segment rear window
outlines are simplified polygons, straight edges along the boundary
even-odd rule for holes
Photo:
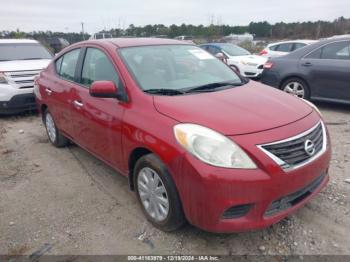
[[[290,52],[292,49],[293,43],[288,43],[284,44],[280,44],[278,47],[277,49],[276,47],[276,51],[283,52]]]
[[[269,49],[273,51],[277,51],[276,50],[278,46],[279,45],[272,45],[274,46],[270,46]]]
[[[302,43],[295,43],[294,46],[294,50],[296,50],[306,46],[306,44]]]
[[[25,60],[33,60],[46,59],[50,59],[52,58],[52,54],[45,48],[41,45],[37,43],[13,43],[11,44],[0,44],[0,61],[4,61]]]

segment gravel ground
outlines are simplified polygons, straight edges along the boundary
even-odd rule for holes
[[[146,222],[133,193],[129,191],[127,180],[85,151],[73,145],[63,149],[57,149],[50,145],[40,119],[35,115],[28,115],[0,118],[0,254],[14,255],[29,254],[39,251],[43,253],[72,255],[83,254],[209,254],[216,255],[239,254],[274,254],[285,255],[296,254],[300,255],[315,254],[350,254],[350,184],[345,181],[350,178],[350,106],[345,106],[330,104],[318,104],[324,116],[331,134],[333,149],[333,157],[330,172],[331,180],[328,186],[316,198],[294,214],[275,225],[264,230],[234,234],[216,234],[204,232],[189,225],[174,233],[165,233],[156,229]]]

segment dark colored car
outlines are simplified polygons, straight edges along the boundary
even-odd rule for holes
[[[186,221],[208,231],[223,232],[241,231],[265,227],[277,222],[305,204],[323,188],[329,180],[328,171],[331,154],[328,132],[320,114],[312,104],[256,82],[241,77],[215,57],[196,46],[181,41],[162,39],[146,39],[130,38],[87,41],[72,45],[56,56],[54,60],[36,81],[35,93],[49,139],[54,146],[63,147],[71,140],[105,162],[129,179],[130,188],[134,189],[146,217],[157,227],[167,231],[177,229]]]
[[[54,52],[54,53],[58,53],[59,52],[63,49],[69,46],[70,44],[67,40],[63,38],[53,37],[54,38],[49,38],[47,41],[50,46]]]
[[[271,59],[265,64],[261,79],[263,83],[277,88],[304,99],[331,101],[346,103],[350,103],[350,37],[334,38],[321,41],[298,50],[288,55]]]

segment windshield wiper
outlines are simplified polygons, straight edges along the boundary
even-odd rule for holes
[[[181,95],[186,93],[184,92],[179,90],[169,89],[146,89],[148,90],[144,90],[142,91],[152,94],[170,95],[168,96],[176,95]]]
[[[186,90],[186,93],[197,92],[204,92],[202,91],[208,92],[213,91],[219,88],[231,86],[240,86],[244,84],[243,82],[215,82],[217,83],[213,83],[200,86],[192,88]]]

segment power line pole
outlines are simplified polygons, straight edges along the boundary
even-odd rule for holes
[[[83,40],[85,40],[84,26],[84,22],[81,22],[82,28]]]

